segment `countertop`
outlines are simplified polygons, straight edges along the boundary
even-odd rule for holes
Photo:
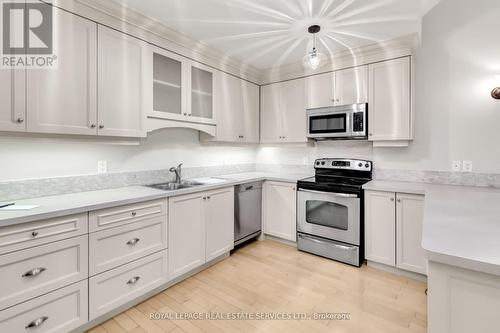
[[[409,182],[395,181],[373,180],[363,185],[363,189],[367,190],[371,190],[391,192],[405,193],[414,194],[424,195],[426,191],[426,187],[430,184],[422,183]]]
[[[296,182],[297,180],[312,176],[309,174],[282,174],[259,172],[246,172],[248,173],[232,174],[213,177],[221,181],[204,185],[172,191],[165,191],[142,186],[133,186],[102,190],[67,194],[19,200],[15,200],[16,205],[38,205],[39,207],[29,210],[18,211],[8,210],[0,210],[0,227],[57,217],[117,206],[186,194],[209,190],[222,187],[236,185],[247,182],[265,180],[270,180],[286,182]]]

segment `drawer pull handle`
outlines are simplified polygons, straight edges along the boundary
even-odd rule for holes
[[[33,231],[31,234],[33,238],[34,237],[38,236],[39,233],[37,231]]]
[[[138,276],[136,276],[127,281],[127,284],[132,285],[138,282],[136,281],[139,281],[140,277]]]
[[[138,238],[134,238],[130,240],[125,244],[130,245],[135,245],[141,240]]]
[[[28,277],[32,277],[36,276],[40,274],[47,269],[43,267],[37,267],[27,272],[22,275],[23,278]]]
[[[137,214],[135,211],[131,213],[131,214],[134,218]]]
[[[41,316],[43,317],[38,318],[35,320],[29,323],[25,328],[26,329],[30,329],[38,327],[44,323],[45,321],[49,319],[49,317],[45,316]]]

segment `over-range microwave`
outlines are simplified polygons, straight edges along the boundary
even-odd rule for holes
[[[335,106],[323,108],[309,109],[306,111],[307,119],[307,137],[316,140],[330,140],[334,139],[355,140],[365,140],[368,138],[367,133],[368,122],[367,120],[368,104],[364,103],[362,104],[356,104],[339,106]]]

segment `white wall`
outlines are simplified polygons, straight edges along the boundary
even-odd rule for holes
[[[500,101],[492,99],[490,95],[495,75],[500,73],[500,43],[497,35],[500,30],[500,1],[496,0],[471,1],[467,0],[443,0],[423,18],[422,45],[415,55],[416,73],[416,110],[415,139],[408,148],[374,148],[372,157],[376,168],[451,171],[451,160],[473,160],[473,172],[500,173]],[[258,153],[258,163],[274,163],[281,159],[288,162],[299,161],[312,156],[327,157],[362,157],[368,153],[360,149],[352,149],[352,143],[319,143],[319,148],[274,148],[272,154],[266,152],[267,148],[260,149]]]
[[[63,140],[4,137],[0,138],[0,181],[18,180],[23,179],[77,175],[97,174],[97,161],[106,160],[108,164],[108,172],[139,171],[143,170],[165,169],[182,162],[187,167],[225,165],[255,162],[256,146],[239,146],[204,144],[200,144],[197,131],[182,129],[170,129],[153,132],[139,146],[93,143],[83,140],[76,140],[69,138]]]

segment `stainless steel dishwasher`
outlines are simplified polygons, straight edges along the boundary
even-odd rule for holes
[[[262,182],[253,182],[235,186],[235,207],[234,244],[237,245],[260,235],[261,231],[262,213]]]

